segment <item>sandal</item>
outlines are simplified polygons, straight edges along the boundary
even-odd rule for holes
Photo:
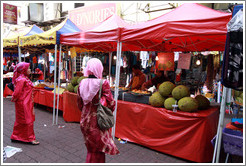
[[[35,141],[29,142],[29,144],[34,145],[39,145],[40,144],[37,140],[33,140]]]

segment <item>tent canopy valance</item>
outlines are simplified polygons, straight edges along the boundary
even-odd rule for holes
[[[122,32],[122,36],[121,40],[126,43],[130,44],[134,44],[143,50],[153,49],[157,51],[173,52],[174,51],[224,51],[227,30],[226,29],[226,25],[229,21],[231,17],[231,13],[226,13],[214,10],[199,4],[193,3],[187,3],[178,7],[174,10],[159,17],[149,21],[130,26],[125,27]]]
[[[39,34],[35,34],[30,36],[24,36],[19,38],[19,42],[21,47],[26,46],[32,46],[43,45],[47,45],[60,44],[60,35],[64,33],[70,33],[82,31],[69,19],[65,19],[62,23],[59,24],[55,27],[49,30]]]
[[[42,29],[35,25],[29,27],[25,27],[16,32],[13,33],[8,36],[7,38],[3,39],[3,47],[10,47],[17,46],[18,44],[18,38],[22,36],[30,36],[36,34],[38,34],[44,32]]]
[[[124,27],[128,25],[125,21],[120,18],[117,14],[115,14],[110,17],[101,23],[86,31],[74,33],[66,34],[62,34],[60,40],[61,44],[79,47],[82,47],[91,50],[95,50],[99,51],[108,52],[116,51],[117,49],[117,42],[121,40],[121,36],[122,30]],[[128,51],[134,49],[138,49],[133,45],[124,44],[123,51]]]

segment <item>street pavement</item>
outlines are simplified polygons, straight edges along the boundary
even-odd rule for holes
[[[12,143],[10,139],[13,129],[15,118],[15,111],[14,104],[11,100],[11,98],[3,98],[3,147],[10,146],[21,148],[23,152],[19,152],[7,159],[4,163],[74,163],[85,163],[86,155],[87,151],[83,141],[82,133],[81,132],[79,123],[67,123],[63,120],[62,113],[63,112],[59,112],[58,121],[58,125],[52,125],[53,116],[52,112],[47,110],[46,107],[39,105],[35,107],[36,120],[34,124],[34,130],[37,140],[41,143],[38,145],[33,145],[18,143]],[[128,142],[124,144],[120,143],[116,138],[115,142],[120,152],[120,155],[106,155],[106,162],[109,163],[178,163],[184,163],[182,164],[192,163],[192,162],[162,153],[133,143]],[[225,155],[222,151],[221,161],[224,162]],[[242,159],[236,160],[233,157],[233,162],[237,161],[242,162]]]

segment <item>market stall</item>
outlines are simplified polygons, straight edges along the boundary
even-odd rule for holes
[[[225,13],[213,10],[209,8],[196,4],[184,4],[171,12],[152,20],[132,26],[123,27],[119,27],[117,31],[112,34],[116,36],[114,43],[118,47],[112,47],[107,45],[107,40],[103,43],[100,38],[105,38],[107,29],[93,31],[94,40],[86,41],[86,33],[61,35],[61,43],[75,45],[83,47],[92,47],[97,46],[98,49],[117,49],[117,60],[116,75],[115,96],[116,102],[118,98],[119,78],[119,66],[122,50],[133,50],[131,51],[141,50],[150,51],[150,50],[166,52],[181,51],[185,52],[204,51],[223,51],[225,46],[226,34],[226,25],[231,17],[231,13]],[[124,139],[144,145],[154,149],[196,162],[210,162],[212,159],[212,146],[210,142],[212,138],[215,134],[217,125],[219,112],[217,107],[210,107],[202,111],[192,112],[174,112],[161,108],[157,108],[147,105],[119,101],[115,112],[116,122],[116,130],[115,135]],[[162,120],[170,118],[173,122],[179,118],[180,130],[184,132],[179,140],[172,142],[171,133],[176,133],[176,123],[168,122]],[[149,141],[159,135],[162,125],[166,128],[170,129],[168,133],[164,131],[164,138],[163,142],[158,138],[152,142],[158,144],[156,148],[152,143],[148,144]],[[168,150],[170,142],[175,148],[174,153]],[[187,117],[190,125],[185,125],[185,118]],[[152,134],[140,135],[148,130]],[[149,114],[153,115],[154,119],[149,119]],[[151,123],[155,124],[155,120],[160,123],[152,126]],[[141,128],[136,130],[132,125],[136,126]],[[147,136],[147,139],[141,139],[141,137]],[[189,100],[195,101],[190,96]],[[162,107],[164,99],[161,99]],[[132,118],[129,118],[129,114],[132,114]],[[138,120],[140,124],[135,125]],[[138,117],[142,115],[142,120]],[[197,127],[192,128],[192,124]],[[136,106],[140,107],[138,111]],[[190,149],[186,149],[188,145]],[[181,149],[180,154],[178,149]],[[108,28],[110,24],[105,27]]]
[[[60,39],[60,35],[66,33],[80,32],[81,31],[70,19],[66,19],[61,23],[59,24],[55,27],[47,31],[40,34],[37,34],[29,36],[24,36],[19,38],[19,42],[21,47],[31,47],[41,48],[46,46],[46,47],[50,48],[50,46],[54,46],[55,54],[55,58],[54,56],[55,62],[54,83],[54,87],[56,87],[57,87],[56,83],[57,67],[57,59],[59,59],[59,64],[58,79],[58,90],[54,88],[54,92],[53,97],[54,95],[53,104],[53,124],[57,124],[58,118],[58,107],[56,113],[55,111],[56,99],[57,91],[59,91],[60,85],[60,75],[61,69],[60,71],[61,62],[62,46],[60,45],[59,54],[59,58],[57,58],[57,45],[60,44]],[[57,102],[60,102],[59,95],[58,96]],[[56,115],[56,121],[55,118],[55,113]]]
[[[16,49],[16,52],[20,53],[19,54],[19,62],[21,62],[21,50],[19,46],[20,45],[19,41],[19,37],[24,36],[30,36],[36,34],[43,33],[44,31],[37,26],[35,25],[32,26],[27,28],[23,28],[18,32],[14,34],[9,34],[9,36],[7,38],[3,39],[3,45],[4,51],[8,52],[9,51],[13,51],[13,49]],[[18,46],[18,51],[17,49]]]

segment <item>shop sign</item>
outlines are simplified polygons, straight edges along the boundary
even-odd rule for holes
[[[17,24],[17,6],[11,5],[4,3],[3,4],[3,21],[4,23]]]
[[[158,70],[165,71],[174,71],[174,53],[158,53],[158,61],[156,63],[156,67]]]
[[[185,53],[187,54],[183,53],[180,53],[179,56],[178,64],[177,68],[180,69],[187,69],[187,71],[190,67],[191,58],[192,54],[190,53]]]
[[[105,20],[109,17],[116,13],[117,13],[117,7],[116,3],[101,3],[101,4],[90,6],[85,6],[78,8],[75,9],[68,12],[68,16],[71,21],[77,25],[80,29],[84,30],[89,29],[92,27]]]

